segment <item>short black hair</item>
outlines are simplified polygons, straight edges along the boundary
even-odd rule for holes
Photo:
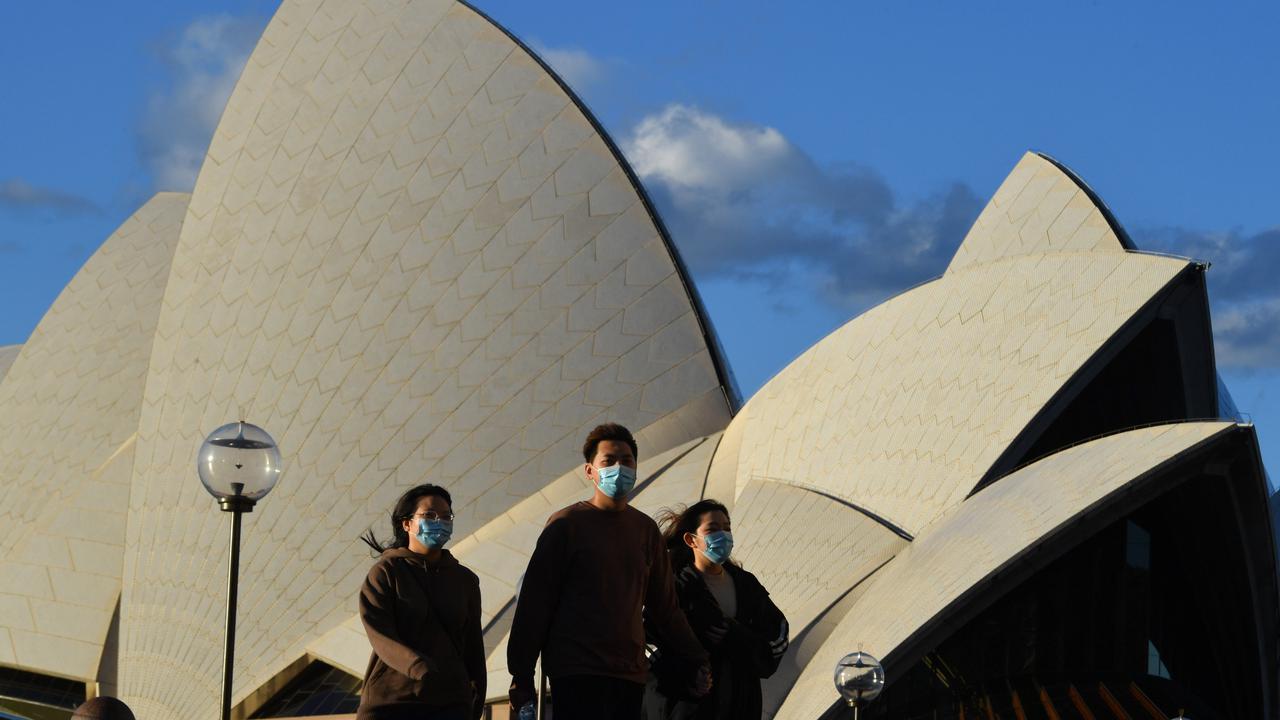
[[[639,458],[638,446],[631,432],[625,427],[616,423],[606,423],[597,426],[588,434],[583,446],[584,459],[588,464],[592,462],[596,454],[599,443],[605,441],[623,442],[629,446],[635,456]]]

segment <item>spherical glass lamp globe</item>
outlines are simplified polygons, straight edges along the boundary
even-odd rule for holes
[[[221,426],[208,436],[200,448],[197,460],[198,475],[206,490],[228,511],[250,511],[254,503],[269,493],[276,483],[281,472],[281,455],[273,438],[260,427],[241,421]]]
[[[836,666],[834,679],[836,688],[840,694],[850,706],[863,706],[876,698],[884,688],[885,676],[881,663],[871,655],[859,651],[845,656]]]

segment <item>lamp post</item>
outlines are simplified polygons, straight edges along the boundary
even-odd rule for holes
[[[844,700],[853,708],[855,720],[858,718],[860,708],[875,699],[883,689],[885,681],[885,674],[881,664],[876,658],[859,650],[846,656],[839,661],[835,669],[834,680],[836,688]]]
[[[272,490],[281,472],[279,450],[274,440],[260,427],[241,421],[221,426],[210,434],[201,445],[197,459],[197,468],[200,479],[206,490],[217,500],[222,511],[232,513],[232,529],[229,552],[228,591],[224,656],[224,671],[221,716],[222,720],[230,720],[238,581],[239,552],[242,514],[253,510],[254,504]]]

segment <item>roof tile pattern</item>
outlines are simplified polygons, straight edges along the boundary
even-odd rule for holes
[[[284,478],[244,525],[236,699],[297,658],[308,642],[347,620],[368,560],[355,539],[369,525],[379,526],[400,491],[426,479],[451,488],[462,528],[481,526],[572,469],[583,429],[608,418],[638,429],[662,426],[663,450],[724,428],[730,408],[684,282],[644,203],[607,144],[555,80],[509,37],[469,8],[447,0],[374,2],[287,0],[268,27],[230,100],[196,184],[159,323],[138,440],[130,513],[121,632],[122,694],[146,716],[205,717],[217,709],[227,523],[193,479],[190,458],[205,432],[238,416],[272,431],[287,459]],[[210,512],[175,515],[174,508],[208,507]]]
[[[1185,261],[1133,253],[1060,253],[1011,258],[952,272],[868,311],[818,343],[763,387],[735,418],[725,436],[741,433],[737,457],[715,457],[711,476],[720,463],[735,464],[738,489],[758,478],[814,488],[866,509],[913,535],[963,498],[1045,403],[1139,310],[1187,265]]]
[[[1067,251],[1123,252],[1125,248],[1102,211],[1077,182],[1061,169],[1040,155],[1028,151],[1015,167],[981,213],[952,260],[948,272],[1008,257]]]
[[[930,622],[945,622],[947,611],[963,603],[981,582],[1016,558],[1054,540],[1054,532],[1079,515],[1106,503],[1123,489],[1173,457],[1209,441],[1234,427],[1232,423],[1217,422],[1165,425],[1120,433],[1064,450],[1013,473],[973,496],[929,529],[878,572],[816,656],[829,662],[813,662],[805,671],[776,717],[797,720],[819,717],[838,697],[832,685],[831,668],[836,659],[859,648],[884,660],[906,639]]]
[[[732,511],[735,540],[735,558],[758,577],[769,591],[772,599],[786,615],[794,636],[810,626],[824,611],[908,544],[906,540],[854,508],[806,488],[775,482],[756,480],[747,484]]]
[[[105,638],[118,599],[134,443],[151,346],[172,257],[189,195],[162,192],[146,203],[105,241],[58,297],[0,381],[0,485],[5,489],[0,511],[0,663],[66,676],[95,679]]]
[[[845,606],[866,584],[865,580],[906,546],[909,542],[856,509],[806,488],[763,480],[749,481],[731,511],[735,540],[734,558],[759,578],[788,620],[793,645],[774,674],[762,687],[766,717],[781,704],[790,687],[842,615]],[[819,664],[827,660],[819,656]]]

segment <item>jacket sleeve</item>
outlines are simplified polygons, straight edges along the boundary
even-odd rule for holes
[[[744,571],[740,576],[745,582],[741,582],[740,599],[748,592],[753,595],[752,604],[756,609],[744,622],[731,622],[726,640],[735,656],[748,659],[753,670],[761,678],[771,677],[776,671],[789,645],[789,629],[785,616],[770,598],[767,592],[754,576]]]
[[[732,620],[725,617],[721,609],[697,571],[691,570],[676,576],[676,591],[681,600],[681,606],[688,622],[696,637],[709,652],[715,650],[724,641],[727,629]]]
[[[469,677],[474,686],[476,694],[473,705],[472,718],[478,720],[483,714],[487,688],[487,673],[485,661],[484,643],[481,624],[481,594],[477,579],[469,594],[466,624],[466,655],[464,659]]]
[[[643,614],[646,642],[655,647],[650,659],[650,670],[656,682],[655,692],[669,700],[683,700],[697,702],[698,698],[691,693],[690,678],[694,677],[702,663],[698,660],[682,657],[674,652],[668,652],[666,643],[652,616],[652,610],[646,606]],[[699,626],[698,602],[686,594],[689,588],[678,574],[675,578],[674,588],[679,606],[693,632],[701,639],[704,628]],[[712,645],[703,643],[706,648]]]
[[[508,668],[514,680],[532,682],[536,661],[546,642],[562,586],[566,559],[565,524],[554,520],[544,528],[538,540],[522,580],[515,610],[507,651]]]
[[[388,666],[415,681],[420,680],[431,668],[428,659],[402,641],[397,630],[395,613],[396,599],[395,587],[386,564],[378,563],[371,570],[362,586],[359,601],[359,614],[374,653]]]
[[[645,610],[654,628],[654,634],[662,640],[664,652],[676,655],[687,661],[700,665],[707,663],[708,653],[693,632],[684,613],[679,607],[669,558],[655,527],[650,540],[651,552],[654,559],[651,563],[645,598]]]

